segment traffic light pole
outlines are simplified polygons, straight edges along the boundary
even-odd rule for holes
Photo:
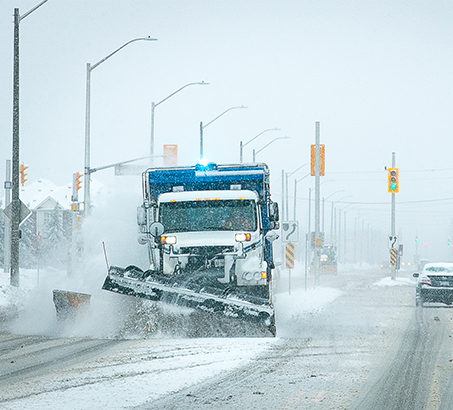
[[[20,16],[18,7],[14,9],[14,35],[13,48],[14,52],[13,69],[13,127],[12,150],[12,183],[11,242],[11,261],[10,284],[17,287],[19,286],[19,248],[20,232],[19,228],[21,215],[21,205],[19,195],[19,27],[20,21],[29,15],[49,0],[44,0],[27,12]]]
[[[391,234],[394,238],[396,229],[395,228],[395,204],[396,200],[395,195],[397,195],[393,192],[392,191],[391,204]],[[391,267],[391,279],[394,280],[396,279],[396,265],[392,264]],[[396,156],[394,151],[392,154],[392,168],[396,168]]]
[[[19,246],[20,232],[19,228],[20,220],[19,178],[19,24],[20,20],[19,9],[15,7],[14,12],[14,61],[13,65],[14,69],[13,80],[13,131],[12,154],[12,199],[11,250],[10,254],[11,260],[10,285],[19,287]]]

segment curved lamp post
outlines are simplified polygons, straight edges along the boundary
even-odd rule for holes
[[[266,132],[270,131],[274,131],[281,130],[278,128],[270,128],[272,129],[267,129],[263,131],[248,141],[244,144],[240,140],[240,163],[243,163],[243,147],[244,147]]]
[[[256,154],[257,154],[263,150],[274,142],[280,139],[288,139],[291,137],[286,136],[284,137],[278,137],[274,139],[267,144],[259,150],[255,152],[255,150],[253,150],[253,162],[255,162],[255,158]]]
[[[86,89],[86,105],[85,128],[85,156],[84,173],[85,177],[84,186],[84,210],[85,216],[89,216],[91,212],[90,195],[90,176],[91,172],[90,163],[90,105],[91,83],[91,72],[97,67],[129,44],[138,41],[157,41],[157,39],[149,37],[136,38],[129,41],[93,65],[87,62]]]
[[[236,106],[230,108],[226,110],[209,122],[203,126],[203,122],[200,122],[200,162],[203,158],[203,131],[204,129],[222,116],[228,112],[234,109],[249,108],[246,106]]]
[[[209,83],[205,83],[204,81],[200,82],[197,82],[189,83],[183,86],[169,95],[165,98],[164,99],[157,103],[152,102],[151,105],[151,126],[150,149],[150,157],[151,165],[153,165],[154,151],[154,122],[155,108],[167,100],[171,97],[179,92],[185,88],[194,85],[209,85]]]

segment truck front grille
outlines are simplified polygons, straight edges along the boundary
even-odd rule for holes
[[[212,259],[217,255],[221,255],[227,253],[234,252],[234,246],[206,246],[202,247],[180,247],[180,254],[189,254],[192,256],[202,256],[203,258]]]

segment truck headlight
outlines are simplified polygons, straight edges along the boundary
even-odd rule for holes
[[[236,242],[241,242],[250,241],[251,239],[251,234],[249,233],[239,233],[235,235],[235,238]]]
[[[161,236],[161,244],[176,244],[177,242],[177,240],[175,236]]]

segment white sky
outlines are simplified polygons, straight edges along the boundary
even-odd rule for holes
[[[50,0],[20,23],[20,159],[28,165],[29,182],[44,177],[60,185],[70,182],[73,173],[83,171],[86,63],[94,64],[132,38],[148,36],[158,38],[158,42],[135,42],[92,71],[91,128],[91,166],[96,167],[149,154],[150,106],[189,82],[206,81],[211,85],[189,87],[156,108],[156,153],[161,155],[163,143],[179,144],[179,164],[192,165],[199,159],[199,121],[208,122],[230,107],[244,105],[250,108],[230,112],[205,129],[205,156],[219,164],[239,161],[239,141],[247,141],[265,129],[277,127],[282,131],[267,132],[245,148],[245,160],[251,160],[252,148],[259,149],[276,137],[287,135],[291,139],[276,141],[256,157],[271,166],[274,198],[281,200],[281,169],[290,173],[309,160],[309,145],[314,142],[315,121],[321,121],[321,142],[326,145],[326,174],[321,196],[326,197],[341,189],[331,199],[359,203],[348,208],[348,224],[376,228],[384,239],[390,229],[390,196],[387,192],[385,166],[390,166],[393,151],[400,171],[400,192],[397,196],[397,231],[402,231],[408,257],[414,253],[413,238],[418,233],[421,243],[428,242],[428,252],[420,248],[423,257],[448,259],[453,253],[446,246],[446,237],[453,237],[451,212],[453,201],[419,202],[434,199],[453,198],[451,155],[452,151],[452,64],[453,4],[449,1],[253,1],[99,0],[94,1]],[[5,161],[11,154],[12,126],[12,95],[13,9],[18,6],[22,15],[41,1],[37,0],[3,0],[0,4],[0,135],[0,179],[4,181]],[[298,183],[299,219],[306,221],[308,189],[315,184],[312,177]],[[290,211],[292,215],[294,177],[303,178],[307,166],[290,178]],[[108,183],[114,171],[97,172],[96,178]]]

